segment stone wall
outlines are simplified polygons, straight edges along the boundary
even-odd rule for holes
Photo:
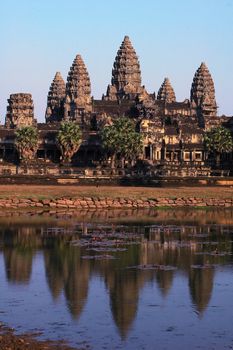
[[[39,208],[47,210],[50,209],[86,209],[90,210],[103,209],[118,209],[133,208],[137,209],[142,208],[177,207],[223,207],[228,208],[233,207],[233,198],[226,199],[204,198],[191,197],[187,198],[180,197],[174,198],[165,198],[161,197],[148,199],[134,199],[125,197],[112,199],[113,198],[91,197],[69,198],[63,198],[53,199],[19,198],[21,199],[8,198],[0,199],[0,208],[10,209],[9,208],[15,209],[22,208]]]

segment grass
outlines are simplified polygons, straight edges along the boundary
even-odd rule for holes
[[[182,197],[185,198],[195,197],[200,198],[213,198],[220,199],[233,198],[233,188],[220,186],[218,187],[190,187],[168,188],[133,187],[107,186],[65,186],[59,185],[59,186],[13,185],[0,185],[0,198],[24,198],[47,199],[59,198],[63,197],[70,198],[93,197],[123,198],[141,199],[167,198],[173,199]]]
[[[211,210],[214,208],[210,206],[192,206],[192,209],[197,210],[203,210],[208,211],[206,210]]]
[[[163,205],[165,206],[158,206],[154,207],[154,209],[159,210],[169,210],[173,208],[174,207],[167,205]]]

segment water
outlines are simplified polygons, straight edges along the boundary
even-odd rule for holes
[[[16,328],[17,332],[41,332],[40,338],[54,340],[65,339],[75,346],[98,349],[231,349],[233,342],[232,319],[233,315],[233,210],[184,210],[179,209],[162,211],[113,211],[57,213],[47,213],[0,216],[0,321]]]

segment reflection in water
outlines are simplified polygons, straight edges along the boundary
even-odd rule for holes
[[[148,217],[148,221],[153,220],[153,224],[147,224],[145,218],[142,225],[132,221],[127,225],[112,223],[89,223],[82,220],[68,223],[63,216],[63,224],[59,221],[53,222],[53,227],[46,223],[28,224],[4,224],[0,230],[1,249],[3,253],[7,280],[11,282],[29,284],[32,271],[33,258],[39,250],[43,251],[46,280],[53,299],[58,303],[62,292],[65,297],[68,309],[73,319],[79,319],[87,302],[89,286],[93,275],[102,278],[109,293],[112,316],[122,339],[126,339],[136,317],[141,293],[143,289],[148,283],[156,285],[163,298],[168,297],[177,275],[181,273],[185,278],[190,291],[190,296],[197,313],[202,317],[210,301],[213,288],[216,266],[232,263],[232,246],[231,235],[233,222],[222,215],[213,217],[208,213],[211,222],[207,224],[206,216],[199,222],[191,222],[187,224],[174,224],[174,218],[168,213],[162,212],[159,218],[157,213],[157,223],[154,216]],[[71,242],[80,242],[83,238],[91,240],[95,236],[107,234],[111,237],[115,234],[123,234],[127,236],[129,240],[114,242],[114,247],[126,248],[125,249],[107,252],[115,258],[110,260],[82,259],[87,255],[93,257],[104,253],[91,250],[92,246],[76,245]],[[160,266],[171,266],[177,268],[172,270],[156,269],[147,269],[147,265]],[[217,218],[228,223],[221,226],[216,222]],[[139,265],[145,266],[144,270],[136,269]],[[160,224],[163,216],[164,223]],[[136,243],[131,245],[130,240]]]
[[[190,292],[193,302],[196,307],[198,313],[201,317],[205,310],[210,300],[212,292],[213,287],[214,273],[214,269],[212,268],[208,268],[204,269],[191,269],[189,277],[189,282]]]
[[[49,287],[54,299],[57,299],[63,289],[65,293],[67,304],[71,314],[75,318],[79,317],[85,304],[88,293],[88,287],[90,271],[90,266],[89,261],[82,259],[80,250],[69,246],[66,242],[65,238],[62,240],[54,240],[54,246],[48,249],[45,241],[45,248],[44,252],[46,276]]]
[[[35,229],[26,227],[18,229],[18,234],[16,235],[14,230],[8,229],[3,232],[4,250],[4,258],[5,262],[7,279],[11,282],[20,283],[29,283],[30,278],[32,269],[33,251],[33,245],[36,243],[37,237]]]
[[[138,278],[133,271],[133,277],[127,270],[127,274],[117,273],[119,274],[114,274],[113,279],[108,286],[110,290],[110,295],[111,309],[115,323],[119,329],[122,338],[126,337],[131,325],[135,318],[137,311],[138,300],[139,286],[140,288]]]
[[[136,270],[128,270],[124,268],[128,266],[140,264],[140,246],[137,245],[129,246],[129,247],[127,252],[123,252],[119,257],[119,261],[117,260],[111,261],[107,267],[104,272],[105,277],[106,285],[109,290],[110,294],[110,301],[113,318],[121,334],[122,338],[125,338],[129,329],[135,318],[137,311],[139,292],[144,283],[143,278]]]
[[[80,251],[78,255],[75,251],[73,248],[69,257],[67,257],[67,277],[64,282],[65,288],[65,293],[67,301],[68,306],[71,313],[74,318],[78,318],[82,311],[85,304],[88,293],[88,287],[90,266],[89,262],[85,260],[81,260]]]

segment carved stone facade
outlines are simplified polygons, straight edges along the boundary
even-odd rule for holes
[[[77,55],[74,60],[69,72],[66,85],[66,93],[64,105],[64,120],[74,120],[80,122],[87,112],[88,113],[92,112],[91,86],[89,75],[81,55]]]
[[[158,92],[157,99],[155,94],[149,94],[141,84],[141,74],[139,60],[129,38],[126,35],[117,53],[113,68],[111,85],[108,86],[107,93],[101,100],[95,100],[91,98],[91,85],[88,72],[80,55],[75,58],[69,72],[66,85],[60,74],[56,73],[48,94],[46,114],[46,123],[38,124],[40,139],[38,154],[38,159],[43,159],[54,164],[59,164],[60,153],[56,143],[56,137],[59,127],[59,123],[64,120],[73,120],[79,124],[83,132],[83,141],[77,156],[73,158],[73,164],[84,167],[88,165],[101,167],[104,157],[101,143],[100,132],[106,125],[111,125],[118,117],[126,117],[131,119],[135,122],[136,130],[142,134],[144,147],[141,159],[157,171],[170,168],[170,174],[184,174],[182,168],[186,165],[186,174],[208,174],[206,167],[207,162],[203,139],[203,135],[205,131],[220,125],[225,125],[232,130],[232,124],[229,117],[217,117],[214,82],[207,67],[203,62],[194,75],[191,91],[191,99],[186,99],[181,102],[176,101],[175,93],[168,78],[165,79]],[[16,127],[35,124],[32,96],[28,94],[11,94],[8,103],[5,127],[0,127],[0,137],[2,141],[0,148],[0,160],[5,158],[15,163],[14,138],[14,130],[8,130]]]
[[[158,92],[157,98],[158,100],[162,100],[168,103],[176,102],[176,98],[175,93],[168,78],[165,78],[164,81],[161,86]]]
[[[65,83],[62,77],[60,72],[57,72],[53,80],[49,90],[47,101],[47,106],[45,116],[46,122],[61,121],[63,117],[63,104],[65,96]]]
[[[111,85],[108,85],[107,90],[106,96],[103,97],[104,100],[110,101],[114,101],[124,99],[130,99],[134,98],[138,96],[143,99],[148,95],[144,87],[145,86],[141,86],[141,73],[139,61],[135,51],[130,40],[128,36],[125,36],[123,41],[117,53],[113,67],[112,74],[112,78]]]
[[[32,95],[28,93],[17,93],[15,94],[11,94],[9,100],[8,98],[8,103],[7,112],[5,120],[5,126],[8,128],[14,128],[21,127],[26,125],[30,126],[36,124],[36,121],[34,117],[34,107],[32,97]]]
[[[186,124],[179,124],[167,125],[161,121],[160,125],[159,127],[158,121],[154,120],[143,119],[140,124],[140,131],[143,135],[144,145],[144,158],[148,160],[152,164],[157,164],[164,163],[177,166],[181,163],[185,165],[192,163],[198,166],[203,166],[205,162],[205,155],[203,141],[203,135],[204,133],[202,129],[194,125]]]

